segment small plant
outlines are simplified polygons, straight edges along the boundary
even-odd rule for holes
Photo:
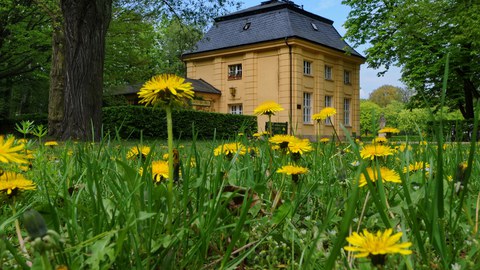
[[[19,133],[23,134],[23,138],[25,139],[28,133],[29,135],[33,130],[35,126],[34,123],[34,121],[24,120],[26,121],[21,121],[19,125],[18,122],[15,127],[15,128]]]
[[[46,129],[43,125],[39,125],[32,129],[31,134],[36,135],[34,136],[38,137],[40,143],[41,143],[43,136],[44,138],[47,134],[47,127]]]

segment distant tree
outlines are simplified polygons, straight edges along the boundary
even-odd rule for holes
[[[418,134],[419,131],[427,130],[427,126],[428,120],[432,120],[432,116],[427,109],[423,108],[416,108],[418,109],[406,110],[402,110],[399,112],[397,117],[398,125],[397,127],[403,132],[410,134]]]
[[[371,92],[369,96],[369,100],[375,103],[381,107],[385,107],[393,101],[396,101],[403,102],[404,98],[404,91],[402,88],[393,86],[391,85],[383,85]]]
[[[402,79],[410,89],[415,90],[416,95],[412,98],[415,106],[423,106],[434,107],[439,105],[447,55],[450,59],[446,97],[447,105],[452,108],[458,108],[466,119],[472,119],[474,115],[474,100],[480,98],[480,41],[480,28],[477,24],[480,20],[480,2],[471,0],[459,1],[442,0],[430,1],[402,0],[343,0],[343,3],[351,7],[345,26],[347,30],[345,38],[350,41],[356,46],[368,43],[372,45],[366,50],[367,62],[370,67],[387,69],[392,65],[402,66]]]
[[[381,110],[380,106],[373,102],[366,100],[360,100],[360,129],[362,134],[367,135],[375,132],[378,128],[379,122],[379,118],[381,114]]]

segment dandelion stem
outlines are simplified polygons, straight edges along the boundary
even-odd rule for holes
[[[167,193],[168,214],[167,229],[171,233],[173,205],[173,173],[174,175],[173,168],[173,130],[172,113],[172,109],[170,105],[168,105],[165,107],[167,119],[168,149],[168,163],[169,169],[168,173],[169,175],[167,187],[168,192]]]

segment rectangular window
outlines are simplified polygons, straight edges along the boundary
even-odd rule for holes
[[[312,93],[304,92],[303,95],[303,120],[304,124],[311,124],[312,122]]]
[[[312,63],[308,61],[304,61],[304,75],[312,75]]]
[[[330,66],[325,65],[325,79],[328,80],[332,80],[332,67]]]
[[[333,107],[333,97],[331,96],[325,96],[325,107]],[[330,117],[325,120],[325,124],[330,125],[332,124],[331,119]]]
[[[351,84],[350,77],[350,71],[346,71],[345,69],[344,74],[344,84]]]
[[[351,99],[344,99],[344,126],[350,126],[351,124],[350,119],[351,111],[350,107],[351,103]]]
[[[231,80],[237,80],[242,79],[242,65],[240,64],[236,64],[234,65],[229,65],[228,68],[228,79]]]
[[[239,115],[243,114],[243,108],[242,104],[232,104],[230,105],[229,106],[229,110],[230,114],[237,114]]]

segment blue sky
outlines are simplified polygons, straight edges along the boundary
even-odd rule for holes
[[[338,32],[342,35],[346,32],[343,25],[347,18],[350,8],[347,6],[341,4],[341,0],[294,0],[293,2],[298,5],[303,6],[305,10],[318,15],[334,21],[334,26]],[[370,92],[383,85],[388,84],[400,87],[405,87],[400,80],[400,69],[396,67],[391,67],[389,71],[384,76],[380,77],[377,76],[378,71],[367,67],[367,63],[361,66],[360,83],[360,94],[361,98],[368,98]],[[241,9],[258,5],[264,0],[242,0],[243,4]],[[369,47],[368,45],[354,48],[363,55],[365,55],[364,50]]]

